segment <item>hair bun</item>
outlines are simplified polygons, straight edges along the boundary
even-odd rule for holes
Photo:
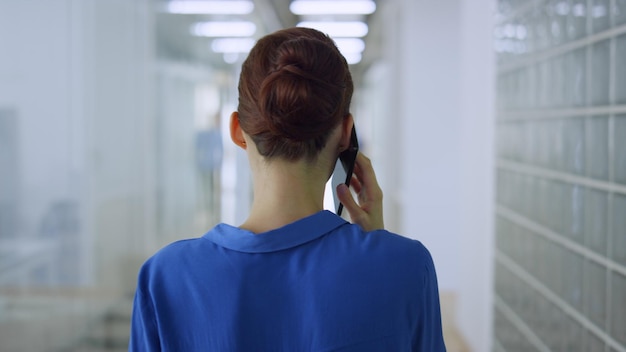
[[[270,71],[261,84],[258,99],[259,109],[271,132],[275,135],[299,141],[309,140],[327,132],[330,125],[335,126],[341,119],[345,87],[345,73],[331,69],[340,57],[338,49],[320,40],[308,38],[297,38],[284,42],[279,46],[271,63]]]
[[[348,114],[353,90],[353,83],[347,62],[340,53],[332,39],[323,33],[312,28],[293,27],[274,32],[259,39],[242,65],[238,89],[239,95],[238,116],[242,129],[251,136],[259,153],[266,158],[283,158],[287,160],[298,160],[302,158],[314,159],[325,146],[331,133]]]

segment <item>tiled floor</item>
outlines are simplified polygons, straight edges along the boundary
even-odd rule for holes
[[[130,325],[130,313],[132,308],[132,304],[130,298],[122,302],[114,309],[107,314],[93,330],[91,334],[79,342],[78,346],[66,352],[118,352],[127,351],[127,347]],[[441,298],[442,314],[444,338],[445,339],[448,352],[470,352],[462,337],[454,325],[455,295],[448,293],[442,293]]]

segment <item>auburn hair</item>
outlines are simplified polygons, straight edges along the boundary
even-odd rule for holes
[[[348,116],[353,89],[352,78],[346,61],[331,38],[319,31],[307,28],[296,27],[277,31],[260,39],[253,48],[243,64],[238,87],[239,97],[238,114],[241,127],[253,140],[260,154],[268,158],[278,157],[290,160],[298,160],[303,158],[314,159],[325,145],[332,130]]]

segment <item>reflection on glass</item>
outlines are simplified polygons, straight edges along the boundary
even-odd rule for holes
[[[604,180],[608,180],[609,172],[609,162],[608,158],[609,154],[609,141],[608,122],[609,118],[605,116],[599,116],[588,119],[586,124],[587,130],[586,137],[588,142],[585,144],[587,161],[586,174],[591,177]]]
[[[533,21],[533,30],[534,46],[535,50],[542,50],[548,47],[551,38],[550,31],[550,18],[546,13],[544,7],[537,7],[533,12],[532,23]]]
[[[609,103],[610,96],[609,93],[609,85],[610,81],[609,76],[610,64],[609,66],[610,44],[609,39],[601,42],[597,43],[592,46],[592,55],[591,59],[592,63],[591,100],[591,105],[604,105]]]
[[[584,241],[584,245],[602,255],[607,256],[608,220],[608,194],[605,192],[592,189],[587,189],[585,197],[584,212],[584,229],[585,227]]]
[[[611,276],[612,278],[612,286],[614,291],[611,302],[611,310],[609,313],[611,317],[611,330],[610,332],[612,337],[624,345],[626,345],[626,305],[623,304],[623,297],[626,297],[626,277],[614,271]]]
[[[567,16],[569,12],[569,4],[561,0],[551,0],[546,6],[546,11],[549,17],[550,25],[551,45],[559,45],[563,43],[566,39]]]
[[[610,15],[609,11],[610,7],[610,0],[593,0],[591,9],[592,29],[593,33],[597,33],[607,29],[610,27]]]
[[[585,125],[583,119],[571,119],[563,122],[564,126],[564,147],[563,147],[565,155],[565,170],[571,173],[578,174],[583,174],[585,169]]]
[[[614,128],[614,150],[613,154],[614,158],[613,162],[614,164],[614,177],[615,181],[626,185],[626,152],[622,152],[626,150],[626,115],[620,115],[615,117]]]
[[[626,34],[616,38],[615,41],[615,55],[613,58],[615,65],[615,104],[626,104],[626,64],[624,60],[626,57]]]
[[[611,250],[612,248],[611,258],[622,265],[626,265],[626,236],[623,235],[626,233],[626,217],[623,215],[626,214],[626,195],[614,195],[612,204],[613,208],[612,217],[612,239]]]
[[[561,108],[567,105],[567,88],[566,84],[567,80],[566,78],[568,75],[566,61],[566,57],[562,55],[554,58],[550,61],[552,66],[551,71],[552,72],[551,83],[552,99],[551,97],[552,102],[551,106]]]
[[[612,12],[614,19],[614,25],[617,26],[621,25],[625,23],[626,23],[626,0],[614,0],[615,2],[615,6]]]
[[[570,4],[570,10],[568,19],[567,24],[567,32],[569,40],[574,40],[579,39],[585,35],[586,35],[587,4],[587,0],[572,0]]]
[[[563,279],[561,296],[573,307],[579,311],[582,311],[582,300],[583,278],[583,259],[581,255],[568,250],[563,250],[563,255],[562,259],[563,261],[562,268],[564,277]]]
[[[572,51],[567,54],[567,73],[566,77],[567,105],[574,106],[584,106],[586,103],[586,95],[587,81],[586,68],[587,58],[585,49],[577,49],[579,50]]]
[[[566,211],[565,222],[567,229],[565,234],[569,236],[575,241],[580,243],[582,242],[584,209],[585,198],[584,189],[578,185],[568,186],[566,202],[570,204],[569,205]]]

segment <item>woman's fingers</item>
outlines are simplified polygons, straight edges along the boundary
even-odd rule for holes
[[[384,228],[382,202],[382,191],[379,186],[370,160],[360,152],[357,156],[353,177],[351,181],[351,185],[358,197],[358,204],[353,198],[348,188],[344,185],[339,185],[337,191],[339,199],[344,205],[344,207],[348,212],[352,221],[360,225],[364,230],[369,231]]]
[[[348,186],[343,183],[337,186],[337,193],[339,200],[343,205],[344,209],[348,212],[352,220],[355,217],[360,217],[362,210],[353,198]]]
[[[352,175],[351,181],[350,182],[350,186],[354,191],[357,195],[358,194],[361,192],[362,187],[360,182],[356,175]]]

